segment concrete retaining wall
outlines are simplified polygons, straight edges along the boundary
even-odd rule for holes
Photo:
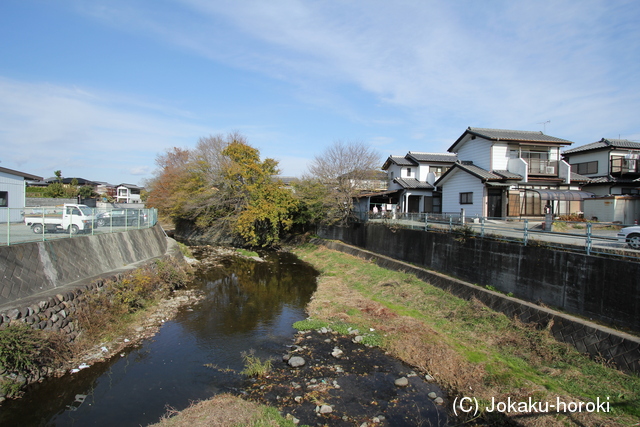
[[[109,273],[136,263],[164,255],[167,250],[167,238],[160,226],[118,233],[85,236],[42,242],[34,242],[0,247],[0,310],[20,304],[40,294],[55,294],[57,290],[75,282]]]
[[[466,299],[474,297],[493,309],[527,322],[550,328],[551,333],[560,341],[568,343],[584,353],[614,361],[621,369],[632,372],[640,372],[640,338],[566,314],[471,284],[490,285],[503,292],[512,292],[516,297],[549,305],[581,308],[583,313],[597,310],[601,318],[609,319],[628,327],[633,324],[637,328],[640,321],[638,302],[640,295],[639,271],[640,264],[609,259],[585,260],[587,256],[482,239],[455,239],[455,236],[414,230],[394,230],[378,225],[359,226],[352,228],[335,227],[319,230],[319,235],[324,238],[344,241],[365,249],[356,248],[335,242],[325,242],[327,246],[371,260],[386,268],[407,271],[432,284]],[[439,271],[429,271],[415,264]]]

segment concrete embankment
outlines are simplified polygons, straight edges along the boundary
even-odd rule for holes
[[[372,260],[384,267],[409,272],[430,283],[465,299],[476,298],[494,310],[549,329],[557,340],[570,344],[583,353],[615,363],[623,370],[640,373],[640,337],[605,327],[585,319],[589,317],[636,330],[640,329],[640,283],[637,279],[640,273],[640,263],[563,252],[541,247],[526,247],[512,243],[473,238],[457,238],[453,235],[402,229],[392,230],[381,225],[351,227],[332,227],[318,230],[322,238],[339,240],[358,247],[324,241],[329,247]],[[584,317],[576,317],[554,309],[555,307]],[[502,294],[512,292],[516,299]],[[484,286],[488,286],[501,292],[490,291]]]
[[[164,256],[173,246],[160,226],[118,233],[87,236],[41,242],[36,242],[0,247],[0,313],[5,317],[8,310],[25,307],[57,295],[62,295],[97,278],[114,274],[137,266],[158,257]]]

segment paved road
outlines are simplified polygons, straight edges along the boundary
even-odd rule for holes
[[[536,241],[551,245],[569,245],[586,250],[588,241],[587,228],[581,224],[577,224],[577,228],[568,227],[564,229],[555,226],[551,232],[543,230],[541,221],[531,221],[527,223],[526,237],[529,242]],[[478,223],[466,223],[477,235],[496,235],[508,240],[522,242],[525,237],[525,223],[520,221],[507,221],[492,220],[485,222],[484,227]],[[640,251],[630,249],[626,244],[617,242],[618,228],[597,224],[592,227],[591,236],[591,248],[592,252],[616,250],[632,256],[637,257]],[[389,224],[396,223],[404,227],[424,229],[425,221],[399,220],[395,221],[376,219],[370,219],[370,222],[383,222]],[[428,221],[428,227],[433,229],[450,230],[450,224],[445,221]],[[452,225],[455,232],[459,225],[454,222]]]
[[[0,225],[0,246],[7,245],[8,240],[10,244],[38,241],[45,241],[63,238],[72,238],[86,235],[85,233],[81,233],[73,235],[65,232],[38,234],[33,233],[32,229],[23,223],[11,223],[8,227],[6,223]],[[138,226],[108,226],[98,227],[86,234],[106,234],[116,232],[120,232],[138,228]],[[147,224],[139,228],[148,228]]]

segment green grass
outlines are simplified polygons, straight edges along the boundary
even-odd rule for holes
[[[624,415],[640,418],[640,378],[608,367],[581,354],[567,345],[555,341],[548,331],[514,322],[503,314],[491,310],[477,302],[463,300],[424,282],[409,274],[384,269],[370,262],[335,251],[311,249],[305,246],[297,249],[296,253],[306,261],[320,269],[322,275],[340,277],[349,287],[358,291],[365,297],[377,302],[401,316],[408,316],[424,322],[436,331],[439,339],[453,349],[471,364],[482,365],[488,374],[484,381],[489,388],[506,392],[527,386],[537,393],[536,385],[551,393],[566,395],[589,401],[610,397],[613,417]]]
[[[239,254],[246,257],[258,257],[259,255],[257,252],[244,249],[240,248],[239,248],[235,251]]]

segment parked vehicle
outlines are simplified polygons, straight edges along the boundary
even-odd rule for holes
[[[101,227],[113,225],[113,226],[130,225],[136,226],[145,224],[147,220],[147,215],[144,210],[136,209],[116,209],[101,213],[96,216],[96,224]]]
[[[640,226],[632,226],[626,227],[621,229],[617,235],[619,243],[626,243],[630,247],[634,249],[640,249]]]
[[[62,208],[58,207],[51,210],[34,210],[30,213],[24,213],[24,221],[27,226],[31,227],[32,231],[37,234],[41,234],[44,232],[50,232],[65,231],[74,234],[91,231],[95,218],[91,209],[87,205],[71,204],[64,204]]]

